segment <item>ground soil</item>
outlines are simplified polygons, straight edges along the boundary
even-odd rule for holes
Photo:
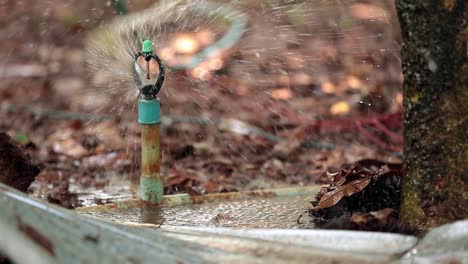
[[[1,251],[0,253],[0,264],[11,264],[12,262],[8,259],[5,257],[1,255]]]
[[[25,193],[40,171],[38,167],[32,164],[29,156],[25,150],[16,143],[4,132],[0,131],[0,148],[1,152],[0,161],[0,182],[15,188]]]

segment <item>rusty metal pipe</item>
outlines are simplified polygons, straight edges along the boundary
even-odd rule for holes
[[[140,199],[153,203],[160,203],[162,200],[164,195],[163,188],[163,180],[160,173],[160,162],[161,158],[160,139],[160,124],[141,124],[141,152],[142,156],[141,163],[140,188]]]
[[[160,173],[160,162],[161,158],[160,139],[160,105],[159,101],[157,98],[149,100],[139,99],[138,108],[139,115],[138,120],[140,124],[141,134],[141,163],[140,186],[140,198],[144,201],[152,203],[160,203],[164,197],[163,186],[163,180]]]

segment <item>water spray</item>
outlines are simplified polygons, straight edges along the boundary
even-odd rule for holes
[[[141,163],[140,186],[140,196],[141,200],[152,203],[159,203],[163,200],[164,194],[163,188],[164,186],[160,171],[161,152],[160,145],[160,102],[157,96],[163,84],[165,75],[164,66],[161,60],[157,55],[153,54],[152,41],[144,40],[142,46],[142,50],[135,55],[134,69],[137,86],[139,90],[138,105],[138,120],[141,130],[141,150],[142,156]],[[154,67],[156,63],[159,69],[156,71]]]

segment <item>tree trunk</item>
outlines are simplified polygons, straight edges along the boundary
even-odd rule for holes
[[[428,226],[438,225],[460,219],[468,218],[467,194],[466,185],[468,178],[468,78],[467,48],[468,32],[467,24],[468,18],[468,0],[397,0],[397,9],[402,31],[403,44],[402,49],[403,68],[405,80],[403,89],[404,99],[404,137],[405,175],[403,181],[403,191],[400,216],[404,222],[415,225]]]

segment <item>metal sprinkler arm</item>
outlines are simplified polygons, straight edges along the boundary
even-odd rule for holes
[[[138,52],[135,56],[135,61],[137,61],[139,57],[143,56],[147,64],[147,79],[150,79],[149,62],[152,58],[155,59],[159,66],[159,74],[157,79],[155,83],[143,86],[139,88],[141,96],[145,99],[154,99],[157,95],[161,89],[165,78],[165,70],[164,65],[158,55],[152,53],[152,48],[150,49],[144,44],[150,43],[152,46],[152,42],[148,40],[144,40],[142,52]]]

